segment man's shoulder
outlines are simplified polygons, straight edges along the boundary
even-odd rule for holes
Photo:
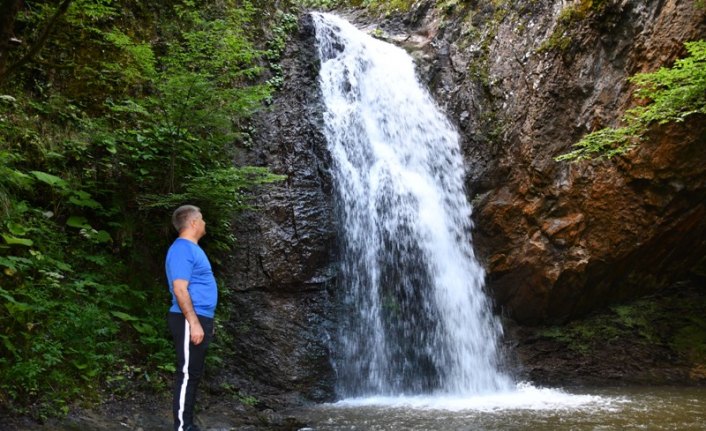
[[[181,238],[177,238],[170,246],[168,251],[168,255],[175,253],[192,253],[194,249],[194,244],[187,240]]]

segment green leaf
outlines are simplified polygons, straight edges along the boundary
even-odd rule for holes
[[[66,225],[70,227],[79,228],[90,229],[92,228],[85,217],[79,216],[70,216],[66,222]]]
[[[24,313],[28,311],[32,310],[33,307],[29,304],[15,300],[12,296],[8,295],[1,295],[9,301],[5,305],[6,309],[14,316],[17,316],[18,313]]]
[[[112,242],[112,238],[108,232],[104,230],[100,230],[91,237],[96,241],[100,243],[105,243]]]
[[[147,335],[155,335],[158,333],[157,332],[153,326],[147,323],[133,322],[132,325],[140,334]]]
[[[33,245],[33,241],[31,239],[21,238],[5,234],[2,234],[2,238],[3,237],[7,244],[14,245],[32,246]]]
[[[17,304],[19,302],[6,290],[0,287],[0,297],[1,297],[5,298],[8,302]]]
[[[128,321],[132,322],[140,320],[136,317],[126,313],[118,311],[111,311],[111,314],[116,317],[124,321]]]
[[[164,364],[162,365],[158,365],[159,370],[160,369],[168,372],[172,372],[172,373],[176,371],[176,369],[175,365],[171,364]]]
[[[69,202],[77,206],[82,207],[86,207],[94,209],[97,209],[102,207],[100,203],[92,199],[90,194],[86,192],[80,191],[74,191],[71,197],[69,198]]]
[[[51,186],[56,187],[61,189],[65,189],[68,187],[68,183],[60,177],[40,171],[31,171],[30,173],[38,180]]]
[[[72,363],[76,369],[80,370],[84,370],[88,368],[89,365],[84,363],[81,363],[77,361],[72,361]]]
[[[14,222],[7,222],[7,227],[10,233],[17,236],[22,236],[26,235],[28,231],[25,227]]]
[[[0,340],[2,340],[2,343],[6,350],[16,356],[18,355],[18,350],[11,341],[9,336],[4,335],[0,335]]]
[[[5,102],[3,103],[13,104],[17,101],[15,97],[8,95],[0,95],[0,101]]]
[[[684,121],[686,117],[698,114],[706,114],[706,39],[684,43],[690,56],[677,60],[671,68],[663,67],[654,72],[636,74],[628,80],[637,86],[634,96],[644,99],[645,104],[628,110],[622,118],[623,127],[602,129],[589,133],[573,146],[578,149],[555,158],[555,160],[578,160],[604,157],[608,158],[628,151],[632,145],[646,134],[651,124],[663,124]]]
[[[17,267],[13,261],[4,257],[0,257],[0,266],[10,269],[12,271],[17,271]]]

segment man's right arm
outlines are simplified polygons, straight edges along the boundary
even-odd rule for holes
[[[196,345],[200,344],[204,338],[204,332],[194,309],[188,290],[189,281],[181,279],[175,279],[173,282],[173,291],[179,306],[190,326],[191,342]]]

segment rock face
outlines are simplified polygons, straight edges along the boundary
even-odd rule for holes
[[[585,314],[608,303],[634,298],[663,287],[685,274],[706,255],[706,122],[702,116],[693,116],[682,125],[654,127],[645,143],[619,159],[572,164],[553,160],[589,131],[616,124],[623,112],[633,104],[628,77],[636,73],[653,71],[685,53],[682,43],[706,36],[706,10],[690,1],[622,1],[597,2],[573,1],[513,2],[519,4],[494,6],[489,2],[472,2],[463,9],[432,13],[419,17],[409,14],[406,24],[418,38],[400,35],[400,26],[390,25],[391,40],[404,40],[420,60],[420,70],[462,134],[469,168],[468,189],[475,208],[475,243],[480,255],[485,258],[489,290],[505,313],[522,324],[559,323]]]
[[[283,182],[262,189],[252,201],[258,210],[245,215],[236,222],[237,250],[228,266],[225,302],[232,311],[226,329],[234,338],[235,352],[230,373],[238,379],[234,384],[246,394],[256,394],[271,405],[295,403],[304,399],[322,401],[331,398],[332,376],[327,339],[330,328],[331,299],[329,290],[334,273],[335,229],[332,218],[331,185],[326,166],[328,158],[325,140],[321,133],[323,121],[317,81],[319,65],[316,49],[314,29],[310,17],[305,16],[284,57],[284,85],[273,100],[271,108],[257,118],[255,126],[257,145],[243,155],[238,164],[263,165],[270,167],[273,172],[287,176]]]
[[[706,255],[706,124],[702,116],[693,116],[683,124],[654,127],[643,144],[618,159],[572,164],[553,160],[589,131],[615,124],[633,102],[628,77],[638,72],[653,71],[685,53],[683,42],[706,36],[706,10],[690,0],[607,0],[602,2],[549,0],[520,2],[475,1],[450,3],[444,10],[430,0],[418,2],[407,15],[382,21],[351,11],[349,18],[408,49],[418,61],[420,74],[460,132],[468,168],[467,189],[475,209],[474,244],[488,271],[487,286],[501,312],[522,325],[560,323],[573,319],[612,302],[636,298],[662,288],[690,272]],[[318,65],[312,20],[303,15],[298,34],[293,35],[283,61],[285,84],[272,103],[272,109],[258,118],[256,144],[238,163],[267,165],[288,179],[257,194],[258,212],[244,216],[236,230],[240,248],[230,264],[226,299],[232,312],[226,328],[238,351],[231,365],[238,387],[261,396],[276,395],[277,401],[324,400],[333,397],[333,374],[328,336],[335,325],[336,232],[326,146],[322,133],[322,109],[317,81]],[[582,16],[569,15],[570,8],[584,12]]]

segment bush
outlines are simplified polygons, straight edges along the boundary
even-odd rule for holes
[[[247,207],[246,190],[281,178],[262,168],[232,166],[233,148],[246,138],[249,117],[270,94],[269,84],[261,84],[264,53],[255,47],[257,9],[249,1],[175,1],[156,4],[133,1],[75,0],[33,61],[0,84],[0,292],[0,405],[12,411],[42,417],[66,412],[70,400],[95,401],[103,388],[113,391],[129,375],[134,381],[162,387],[162,371],[173,371],[173,355],[163,321],[169,298],[163,275],[163,256],[173,236],[168,221],[172,209],[188,201],[202,206],[212,227],[209,253],[215,260],[234,243],[229,224],[235,213]],[[18,37],[31,43],[38,37],[35,31],[55,14],[55,5],[44,3],[20,12],[14,27]],[[9,52],[11,61],[24,53]]]

